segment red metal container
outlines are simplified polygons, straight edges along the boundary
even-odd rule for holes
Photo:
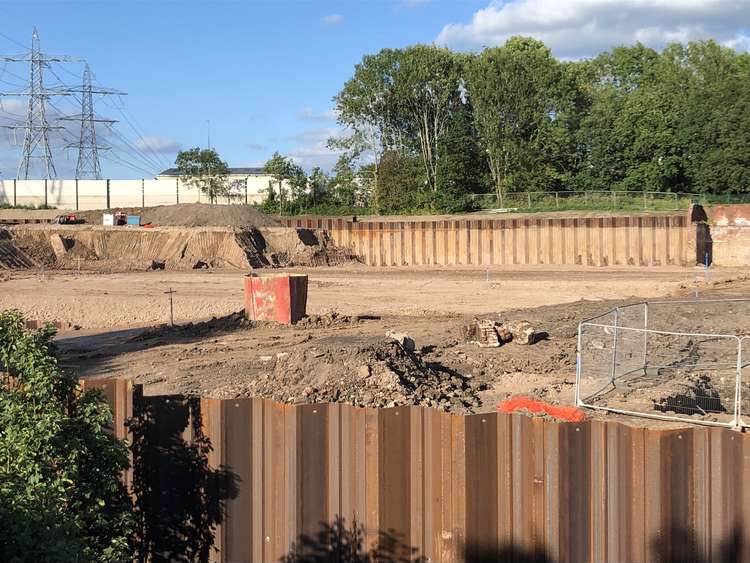
[[[305,316],[307,295],[308,276],[301,274],[268,274],[260,276],[253,274],[245,277],[245,316],[251,320],[275,321],[284,324],[294,324]]]

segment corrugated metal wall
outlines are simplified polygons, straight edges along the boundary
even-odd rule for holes
[[[599,266],[625,265],[646,266],[683,265],[695,262],[695,250],[690,248],[688,237],[689,219],[685,214],[573,218],[540,218],[422,221],[366,221],[354,223],[342,219],[322,218],[282,218],[282,223],[288,226],[326,230],[336,244],[350,248],[368,265],[381,266],[422,265],[484,265],[537,264]]]
[[[329,547],[361,540],[362,552],[378,545],[384,561],[423,557],[430,561],[562,561],[579,562],[666,561],[747,561],[749,557],[746,512],[750,511],[750,438],[727,429],[695,427],[673,430],[655,430],[607,421],[562,424],[521,415],[491,414],[460,416],[418,407],[367,409],[327,404],[288,406],[261,399],[218,400],[165,397],[126,398],[132,389],[121,383],[102,382],[115,409],[118,429],[123,422],[122,409],[134,408],[136,448],[134,483],[150,500],[139,504],[141,512],[157,511],[158,515],[141,515],[144,534],[163,555],[181,549],[180,537],[208,543],[210,537],[190,529],[213,529],[213,561],[265,561],[350,560]],[[191,513],[197,503],[204,516]]]

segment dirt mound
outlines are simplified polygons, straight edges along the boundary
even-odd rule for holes
[[[300,320],[293,328],[300,329],[331,328],[343,328],[358,324],[361,319],[357,316],[342,315],[336,311],[331,311],[322,315],[309,315]]]
[[[84,219],[89,224],[102,224],[102,214],[120,211],[128,214],[141,215],[141,224],[150,223],[162,226],[184,226],[188,227],[219,226],[254,228],[280,226],[279,222],[251,206],[245,205],[215,205],[200,203],[191,203],[140,208],[117,208],[77,212],[77,216]]]
[[[215,317],[207,321],[183,324],[172,326],[164,324],[145,330],[129,339],[133,342],[143,342],[167,338],[171,339],[183,337],[188,338],[222,334],[240,330],[253,328],[254,323],[245,317],[244,311],[238,311],[222,317]]]
[[[316,329],[347,328],[359,323],[361,318],[354,316],[342,315],[335,311],[328,312],[322,315],[308,315],[291,327],[270,322],[262,321],[254,321],[247,319],[242,309],[231,314],[201,322],[181,324],[173,326],[163,324],[146,330],[131,338],[131,342],[142,342],[166,338],[183,338],[203,337],[230,333],[240,330],[248,330],[260,326],[272,326],[279,330],[307,330]]]
[[[395,340],[371,339],[370,343],[347,346],[336,344],[327,345],[325,340],[320,340],[314,345],[260,358],[267,363],[267,371],[239,388],[232,386],[222,389],[220,394],[230,396],[259,396],[290,403],[341,402],[358,406],[379,407],[390,407],[402,405],[418,405],[435,407],[452,412],[466,412],[480,403],[476,394],[479,388],[468,379],[432,364],[426,364],[419,354],[406,351]]]

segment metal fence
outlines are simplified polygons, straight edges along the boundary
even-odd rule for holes
[[[694,194],[667,192],[632,191],[597,191],[587,190],[585,191],[535,191],[525,192],[476,194],[472,196],[475,206],[480,209],[522,210],[527,209],[603,209],[629,209],[662,210],[666,211],[686,209],[691,201],[700,196]]]
[[[132,464],[124,476],[134,497],[137,542],[148,541],[141,561],[188,560],[184,554],[210,548],[209,562],[393,561],[468,562],[481,561],[547,561],[591,563],[634,561],[750,561],[750,435],[715,427],[651,428],[598,419],[566,424],[520,414],[491,413],[459,415],[421,407],[366,409],[343,404],[281,404],[257,398],[219,399],[174,396],[143,396],[141,387],[123,379],[85,380],[86,388],[101,388],[114,413],[113,432],[132,443]]]
[[[750,311],[750,299],[736,299],[640,302],[619,307],[579,323],[576,383],[576,403],[580,406],[623,414],[670,420],[676,420],[731,427],[746,426],[741,416],[750,409],[750,405],[743,404],[746,371],[748,364],[745,322]]]

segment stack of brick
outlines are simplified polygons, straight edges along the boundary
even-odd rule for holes
[[[498,347],[512,340],[519,344],[528,345],[533,344],[535,340],[535,330],[528,322],[524,321],[509,323],[503,323],[490,319],[480,319],[474,318],[471,323],[462,327],[462,336],[464,341],[474,343],[481,347]]]

